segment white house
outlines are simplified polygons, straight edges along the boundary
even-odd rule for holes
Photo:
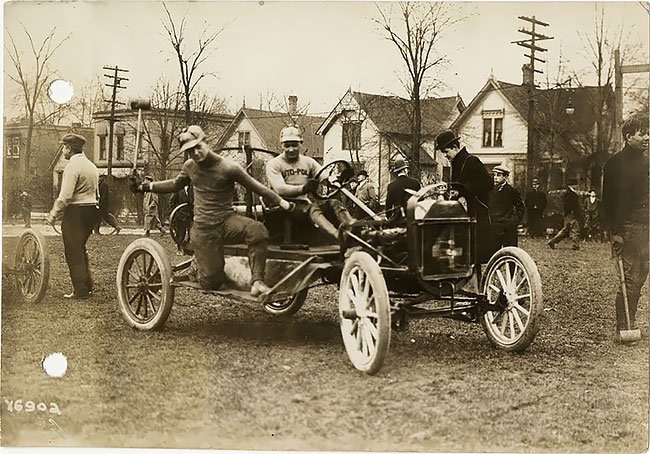
[[[396,157],[408,159],[410,155],[411,141],[410,101],[401,97],[369,94],[348,90],[330,113],[317,132],[324,136],[324,162],[340,159],[345,159],[353,162],[358,170],[365,169],[369,174],[369,178],[376,184],[381,199],[385,201],[386,189],[391,180],[390,170]],[[424,184],[443,179],[448,169],[446,160],[434,151],[434,140],[437,133],[448,128],[465,106],[461,98],[457,96],[445,98],[430,98],[421,100],[422,126],[422,143],[420,153],[421,179]]]

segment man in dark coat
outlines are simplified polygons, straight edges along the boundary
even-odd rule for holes
[[[543,223],[544,212],[547,205],[547,198],[544,192],[539,189],[539,180],[533,177],[532,188],[526,195],[525,204],[527,216],[528,230],[530,237],[540,237],[544,235],[544,221]]]
[[[95,229],[96,234],[100,234],[101,221],[105,221],[114,228],[112,234],[118,234],[121,229],[115,216],[109,211],[110,203],[110,198],[109,189],[106,177],[106,175],[100,175],[98,188],[99,192],[99,212],[100,218]]]
[[[548,245],[554,250],[557,244],[565,238],[570,237],[572,241],[572,249],[578,251],[580,248],[579,242],[580,238],[580,201],[577,192],[577,178],[573,177],[569,177],[566,183],[567,187],[563,196],[563,204],[564,226],[552,239],[548,241]]]
[[[408,166],[403,158],[397,158],[394,162],[393,172],[397,177],[387,186],[387,193],[385,209],[387,218],[394,220],[404,219],[406,211],[406,206],[408,199],[412,196],[404,189],[409,189],[417,192],[421,187],[420,183],[416,180],[408,176]]]
[[[517,228],[523,217],[525,209],[522,199],[517,189],[507,183],[507,179],[510,174],[510,170],[502,164],[493,168],[494,182],[494,186],[488,197],[488,205],[492,222],[492,229],[496,247],[499,248],[509,246],[518,246],[518,235]]]
[[[465,147],[460,146],[460,138],[450,129],[439,134],[436,138],[436,148],[448,158],[451,163],[451,181],[462,184],[468,191],[468,211],[476,216],[477,222],[476,230],[478,247],[477,256],[480,263],[486,263],[496,249],[494,243],[491,238],[490,217],[487,205],[489,193],[493,186],[493,179],[479,158],[468,153]]]
[[[605,226],[610,235],[613,256],[622,260],[628,303],[629,313],[632,329],[636,328],[635,319],[640,292],[648,275],[649,256],[648,249],[648,225],[649,177],[648,144],[648,114],[638,114],[626,120],[621,130],[626,144],[622,150],[611,157],[604,166],[603,179],[603,218]],[[616,341],[621,342],[620,331],[627,328],[623,296],[621,286],[619,286],[615,300],[617,332]]]

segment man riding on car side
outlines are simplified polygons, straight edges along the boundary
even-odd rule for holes
[[[224,268],[225,263],[223,245],[244,242],[248,245],[248,257],[252,275],[251,295],[256,296],[266,293],[271,289],[264,283],[265,267],[269,235],[265,226],[261,223],[245,216],[238,215],[233,209],[233,198],[235,182],[261,195],[274,205],[278,205],[285,210],[290,210],[291,204],[253,178],[237,162],[220,156],[210,149],[205,139],[205,134],[199,126],[193,125],[186,128],[180,135],[181,152],[188,152],[189,158],[175,178],[157,182],[140,182],[136,175],[132,177],[132,190],[147,192],[166,193],[175,192],[192,183],[194,198],[194,209],[193,222],[190,234],[194,257],[193,269],[196,273],[198,282],[206,289],[218,289],[226,279]]]
[[[321,167],[313,158],[303,155],[301,150],[303,139],[299,129],[294,126],[289,126],[282,129],[280,139],[284,152],[268,161],[266,165],[266,175],[271,188],[281,196],[295,199],[300,203],[309,204],[308,215],[312,222],[334,239],[338,239],[338,230],[325,216],[322,209],[331,210],[340,222],[349,224],[355,221],[340,200],[332,199],[319,203],[312,197],[307,196],[316,191],[319,183],[315,178]]]

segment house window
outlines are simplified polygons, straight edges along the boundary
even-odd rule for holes
[[[116,137],[117,141],[116,146],[117,151],[116,156],[116,160],[119,161],[123,161],[124,159],[124,135],[117,135]]]
[[[494,111],[483,111],[483,147],[503,147],[503,110],[496,110]]]
[[[238,147],[241,148],[245,146],[250,145],[250,131],[238,131]]]
[[[99,160],[106,160],[106,148],[107,150],[106,144],[106,140],[107,136],[103,135],[99,135],[101,136],[98,136],[99,144]]]
[[[360,149],[361,139],[361,122],[343,122],[342,141],[342,150],[356,150]]]
[[[20,136],[6,137],[6,157],[10,159],[19,159],[20,155],[20,150],[21,140]]]

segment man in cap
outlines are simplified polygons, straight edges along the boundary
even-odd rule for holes
[[[377,192],[374,183],[369,178],[368,172],[365,170],[360,170],[357,174],[356,181],[357,179],[357,185],[355,193],[355,196],[369,208],[374,211],[377,209],[378,202],[377,197]],[[367,218],[369,215],[358,206],[355,206],[354,217],[358,219]]]
[[[451,162],[451,182],[462,184],[467,192],[468,211],[475,214],[477,222],[476,228],[478,247],[477,255],[480,263],[484,263],[488,261],[494,251],[493,242],[489,240],[491,232],[489,211],[487,207],[488,195],[493,186],[493,179],[479,158],[468,153],[465,147],[460,147],[460,137],[450,130],[445,130],[436,137],[436,148]]]
[[[226,279],[224,268],[225,263],[223,245],[244,242],[248,245],[248,257],[252,276],[251,295],[258,296],[267,293],[270,289],[264,282],[267,251],[269,235],[264,225],[256,220],[237,214],[233,208],[234,183],[237,183],[261,195],[273,205],[279,205],[282,209],[289,210],[292,205],[253,178],[235,161],[220,156],[210,149],[205,139],[205,134],[200,126],[193,125],[186,128],[179,137],[182,152],[187,152],[189,158],[175,178],[157,182],[140,182],[136,175],[132,176],[131,189],[138,191],[164,193],[176,192],[192,182],[193,194],[193,222],[190,233],[191,243],[194,253],[194,260],[188,277],[192,278],[192,271],[196,274],[198,282],[206,289],[218,289]]]
[[[415,179],[408,176],[408,166],[403,158],[395,158],[392,171],[396,178],[388,185],[385,209],[386,217],[393,220],[399,220],[405,217],[407,201],[411,196],[406,190],[418,191],[421,187],[420,183]]]
[[[565,238],[570,237],[572,241],[572,248],[576,251],[580,249],[579,241],[580,239],[580,202],[578,192],[577,194],[578,181],[576,177],[568,177],[566,181],[566,188],[563,197],[563,204],[564,226],[554,237],[549,240],[547,244],[554,250],[557,244]]]
[[[144,194],[143,203],[145,236],[150,236],[150,230],[155,228],[159,229],[161,234],[165,234],[166,232],[159,217],[158,195],[152,192],[148,192]],[[144,177],[144,182],[150,183],[154,181],[153,177],[149,175]]]
[[[323,213],[323,209],[332,212],[340,223],[345,225],[355,222],[342,201],[334,198],[319,202],[309,196],[317,190],[319,183],[315,178],[321,167],[313,158],[301,154],[303,139],[299,127],[289,126],[281,129],[280,139],[284,152],[269,160],[266,165],[266,175],[271,188],[281,196],[294,199],[299,203],[308,205],[308,216],[312,222],[334,240],[338,240],[338,230]]]
[[[98,205],[98,171],[96,167],[83,153],[83,147],[86,141],[84,137],[70,132],[64,136],[61,141],[64,155],[69,161],[64,170],[59,195],[46,219],[47,224],[53,225],[58,218],[62,217],[61,227],[66,261],[69,269],[73,287],[73,291],[63,296],[68,299],[87,299],[93,291],[93,285],[86,248],[86,243],[98,221],[99,212]]]
[[[547,205],[547,198],[544,192],[540,188],[539,180],[535,177],[532,181],[532,189],[526,194],[525,203],[527,217],[528,231],[531,237],[540,237],[544,235],[544,224],[543,219],[544,215],[544,211]]]
[[[648,130],[649,121],[647,113],[632,115],[623,124],[622,133],[625,144],[623,149],[608,160],[603,169],[603,219],[610,236],[613,257],[622,261],[631,328],[636,329],[635,317],[641,290],[647,278],[649,261],[648,244],[649,163],[648,158],[649,135]],[[627,325],[622,288],[618,286],[615,303],[617,333],[616,342],[622,342],[619,331],[629,329]]]
[[[517,228],[523,217],[525,208],[519,192],[512,186],[507,181],[511,171],[505,165],[499,165],[493,168],[494,186],[488,197],[488,205],[492,222],[492,231],[496,249],[508,246],[518,246],[518,235]]]

